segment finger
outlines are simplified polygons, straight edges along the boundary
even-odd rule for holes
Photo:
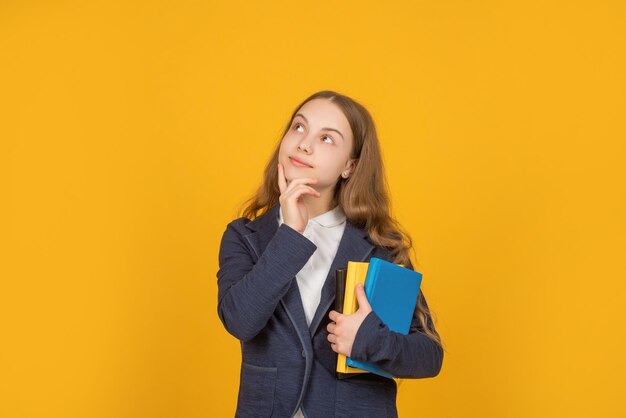
[[[294,188],[301,184],[316,184],[318,183],[318,179],[314,178],[294,178],[287,186],[289,190],[289,188]]]
[[[333,310],[329,313],[329,317],[331,320],[332,321],[336,323],[337,321],[337,320],[341,314],[334,310]]]
[[[284,175],[284,170],[282,165],[279,161],[278,166],[278,183],[281,194],[284,192],[287,187],[287,183],[286,179]]]
[[[290,190],[286,190],[283,194],[285,198],[292,199],[298,199],[301,195],[306,194],[312,195],[314,196],[321,197],[321,193],[309,186],[304,185],[300,185]]]
[[[331,343],[336,343],[336,336],[334,334],[330,334],[327,336],[327,340]]]
[[[367,310],[371,310],[371,307],[367,299],[364,289],[363,284],[359,283],[356,286],[356,292],[355,290],[357,301],[359,306],[359,310],[363,309]]]
[[[334,322],[330,322],[326,327],[328,332],[334,334],[334,332],[336,328],[336,324]]]
[[[334,352],[338,353],[337,344],[331,343],[331,348]]]

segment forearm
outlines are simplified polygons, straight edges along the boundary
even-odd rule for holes
[[[275,310],[280,300],[287,292],[295,275],[299,272],[316,250],[316,245],[297,231],[285,224],[281,224],[256,263],[252,263],[246,248],[241,242],[241,237],[233,231],[226,230],[223,238],[221,248],[229,247],[232,251],[220,251],[220,269],[218,273],[218,314],[227,331],[239,339],[245,341],[254,337],[262,330]]]
[[[407,335],[394,332],[381,322],[380,318],[372,310],[364,320],[356,334],[352,347],[350,358],[361,361],[373,362],[383,370],[391,373],[394,377],[407,378],[423,378],[436,376],[441,370],[443,359],[443,349],[434,341],[418,330],[414,330]]]

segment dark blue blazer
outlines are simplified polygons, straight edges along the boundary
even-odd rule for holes
[[[326,328],[335,297],[335,269],[345,267],[348,261],[368,261],[374,256],[391,262],[389,251],[370,242],[364,229],[358,228],[348,220],[336,254],[322,289],[320,302],[310,326],[307,325],[296,276],[316,250],[316,245],[302,234],[285,224],[278,225],[279,202],[267,212],[251,221],[243,216],[228,224],[222,238],[219,252],[218,289],[218,314],[226,330],[241,341],[242,360],[236,417],[292,417],[300,406],[307,418],[351,417],[366,418],[397,417],[395,380],[368,373],[340,380],[335,375],[337,354],[331,349]],[[442,367],[443,350],[424,334],[415,316],[408,336],[391,332],[372,311],[361,325],[354,340],[351,357],[357,360],[372,361],[395,377],[408,378],[436,377]]]

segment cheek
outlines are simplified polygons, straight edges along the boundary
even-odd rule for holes
[[[336,154],[328,153],[328,155],[323,159],[326,170],[329,176],[333,177],[332,176],[337,173],[341,172],[344,166],[344,162],[341,158],[337,158]]]
[[[279,161],[284,162],[283,159],[287,157],[288,153],[287,147],[285,141],[283,140],[280,145],[279,149],[279,153],[278,158],[279,156]]]

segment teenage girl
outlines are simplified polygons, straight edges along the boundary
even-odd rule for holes
[[[254,196],[244,203],[242,216],[228,224],[222,238],[219,252],[218,289],[218,314],[226,330],[241,341],[242,360],[236,417],[298,417],[317,418],[344,417],[367,418],[397,417],[395,380],[365,372],[345,379],[338,379],[335,372],[338,352],[358,360],[374,362],[382,369],[399,378],[424,378],[438,375],[442,366],[443,348],[422,291],[419,295],[409,335],[403,335],[389,330],[372,310],[361,285],[356,290],[359,309],[352,315],[339,314],[332,309],[335,294],[334,271],[347,266],[347,261],[367,261],[376,257],[413,269],[409,255],[412,239],[390,215],[379,142],[372,117],[362,105],[347,96],[331,91],[320,91],[310,96],[296,107],[278,145],[265,169],[263,183]]]

